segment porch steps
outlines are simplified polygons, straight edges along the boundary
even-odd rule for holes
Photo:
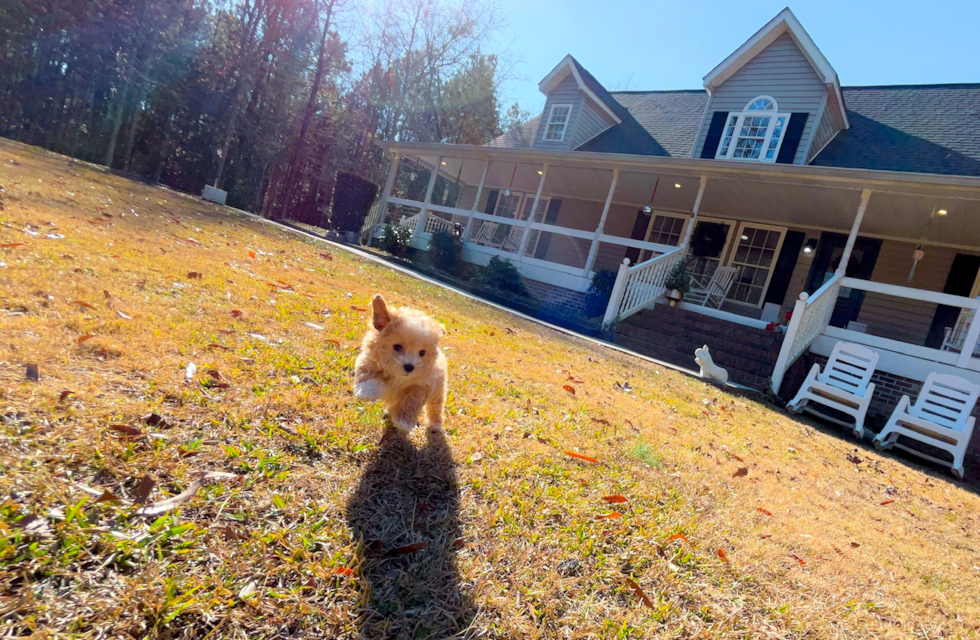
[[[654,309],[641,311],[619,324],[616,331],[615,342],[638,352],[685,368],[697,370],[693,351],[707,344],[716,363],[728,370],[732,382],[760,390],[766,390],[782,343],[783,334],[752,328],[659,303]]]

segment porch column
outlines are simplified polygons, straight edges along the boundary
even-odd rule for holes
[[[695,225],[696,227],[697,218],[708,180],[707,176],[703,175],[700,177],[699,188],[695,202],[692,208],[692,216],[685,233],[683,240],[678,246],[685,252],[688,244],[692,236]]]
[[[485,161],[479,185],[471,208],[469,217],[461,240],[464,244],[469,242],[470,235],[474,220],[473,214],[477,211],[484,187],[490,164],[490,160],[488,157]]]
[[[529,212],[528,224],[522,236],[518,252],[518,262],[522,262],[524,257],[524,253],[528,244],[531,231],[530,226],[534,219],[548,172],[548,164],[544,162],[541,176],[530,213]]]
[[[869,188],[862,191],[861,201],[849,235],[844,248],[840,263],[836,272],[839,276],[844,277],[846,273],[846,269],[853,250],[862,221],[872,192]]]
[[[619,169],[617,168],[613,170],[612,181],[604,205],[598,225],[592,240],[587,260],[584,269],[584,276],[588,277],[594,266],[600,242],[599,240],[604,231],[604,226],[606,222],[611,204],[618,181]]]
[[[961,350],[957,360],[957,367],[962,368],[967,368],[973,356],[978,340],[980,340],[980,309],[973,309],[974,314],[967,333],[964,339]]]
[[[391,163],[388,175],[382,191],[378,209],[380,214],[376,219],[371,222],[368,238],[368,245],[374,239],[377,231],[377,227],[386,220],[387,212],[387,205],[393,186],[400,160],[400,153],[396,151],[392,154]]]
[[[423,203],[423,207],[421,208],[413,235],[415,237],[424,232],[425,225],[428,209],[428,205],[430,204],[436,180],[439,174],[439,170],[443,157],[439,156],[436,160],[435,164],[431,172],[430,178]]]

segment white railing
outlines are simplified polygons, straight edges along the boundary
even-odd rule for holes
[[[772,386],[774,393],[778,392],[787,369],[806,351],[813,342],[827,327],[837,301],[842,279],[841,274],[836,274],[812,295],[802,292],[796,303],[772,375]]]
[[[453,223],[450,221],[440,217],[429,214],[426,219],[424,229],[425,233],[433,234],[437,231],[442,230],[451,232],[453,229]]]
[[[629,266],[629,259],[625,259],[619,270],[603,322],[603,326],[608,326],[631,315],[655,302],[666,293],[665,281],[673,266],[683,258],[681,247],[675,249],[633,266]]]

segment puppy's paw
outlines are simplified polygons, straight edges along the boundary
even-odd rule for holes
[[[412,431],[417,425],[417,419],[396,414],[389,416],[391,423],[397,428],[406,433]]]
[[[443,423],[441,421],[437,422],[429,422],[428,427],[429,432],[434,433],[439,433],[443,431],[444,427]]]
[[[379,380],[371,378],[355,384],[354,389],[354,396],[358,399],[368,401],[372,401],[380,399],[383,393],[383,383]]]

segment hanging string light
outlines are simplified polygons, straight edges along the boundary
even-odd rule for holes
[[[908,277],[907,282],[911,283],[915,275],[917,266],[925,254],[923,247],[933,220],[938,215],[943,216],[947,213],[945,209],[940,209],[935,206],[927,222],[922,235],[913,253],[913,263]]]
[[[504,191],[504,195],[508,198],[511,194],[511,188],[512,188],[515,176],[516,176],[517,165],[516,163],[513,171],[511,179],[508,188]]]
[[[656,194],[659,183],[659,175],[656,180],[655,185],[653,189],[649,204],[643,208],[643,213],[646,215],[651,215],[653,211],[652,205]]]
[[[414,182],[417,178],[418,176],[417,171],[413,169],[409,174],[409,179]],[[417,156],[415,163],[416,168],[419,165],[420,161],[420,156]]]

